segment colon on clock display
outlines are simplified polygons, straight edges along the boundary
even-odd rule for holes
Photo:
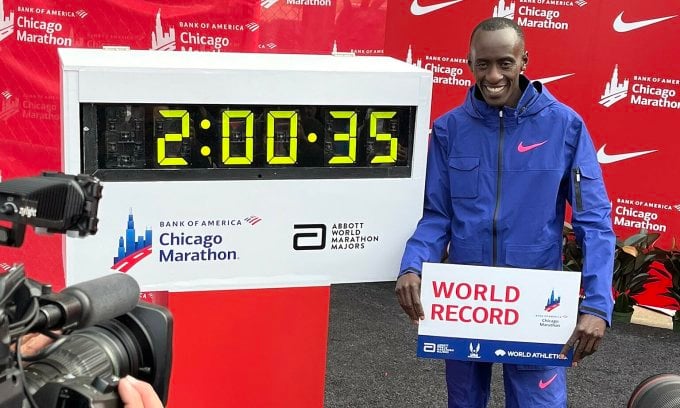
[[[409,177],[416,110],[415,106],[401,106],[237,105],[80,103],[80,113],[84,171],[105,180],[154,180],[346,178]]]

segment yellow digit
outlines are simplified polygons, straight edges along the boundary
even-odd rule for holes
[[[334,141],[348,141],[348,155],[344,156],[335,156],[329,160],[329,164],[348,164],[355,163],[356,159],[356,144],[357,122],[357,114],[353,111],[331,111],[330,113],[331,117],[339,119],[349,119],[349,133],[335,133],[333,137]]]
[[[247,165],[252,163],[253,159],[253,144],[254,122],[254,117],[252,111],[246,110],[237,110],[235,111],[224,111],[222,117],[222,161],[224,164]],[[231,135],[230,128],[230,118],[246,118],[245,129],[245,156],[241,157],[235,157],[231,156],[230,149],[231,145],[230,140]]]
[[[381,163],[395,163],[397,159],[397,138],[392,136],[390,133],[378,133],[377,128],[378,120],[383,119],[390,119],[396,115],[396,112],[392,111],[393,112],[372,112],[370,118],[370,137],[375,139],[380,142],[389,142],[390,154],[388,155],[376,155],[371,161],[372,164]]]
[[[297,160],[297,129],[298,115],[296,111],[269,111],[267,117],[267,164],[295,164]],[[287,156],[275,156],[275,119],[289,119],[289,130],[290,148]]]
[[[160,115],[165,118],[181,118],[181,134],[171,133],[167,133],[162,137],[157,138],[157,163],[162,166],[171,165],[188,165],[187,161],[181,157],[166,157],[166,142],[182,142],[183,138],[188,138],[190,135],[190,120],[187,110],[159,110]]]

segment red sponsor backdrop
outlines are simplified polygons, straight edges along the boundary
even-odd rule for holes
[[[613,206],[615,229],[619,238],[624,239],[644,229],[661,234],[656,246],[668,249],[680,230],[680,199],[677,186],[677,165],[673,161],[680,151],[674,124],[680,119],[680,42],[680,6],[677,1],[665,0],[643,3],[631,0],[613,2],[556,0],[391,0],[388,8],[385,54],[423,66],[434,72],[433,119],[461,103],[466,90],[474,81],[466,64],[470,32],[480,20],[494,16],[513,18],[525,31],[529,61],[526,74],[532,79],[541,79],[552,93],[583,116],[593,138]],[[651,285],[639,300],[646,304],[677,309],[677,303],[661,294],[666,291],[668,279]]]
[[[113,46],[170,51],[309,53],[352,52],[365,55],[384,53],[434,71],[433,119],[458,104],[473,80],[466,64],[469,35],[477,21],[496,15],[515,19],[525,29],[529,54],[528,77],[543,80],[553,94],[584,116],[599,154],[613,206],[617,233],[622,239],[644,228],[662,234],[657,245],[668,248],[680,227],[680,205],[673,159],[678,155],[677,132],[674,127],[680,117],[680,42],[680,6],[676,0],[602,2],[593,0],[390,0],[336,0],[233,0],[228,2],[192,1],[183,2],[115,0],[58,2],[53,0],[0,0],[0,174],[4,179],[37,174],[44,170],[59,170],[61,166],[58,62],[56,50],[59,46],[94,48]],[[30,276],[51,283],[58,289],[64,285],[60,237],[35,237],[30,230],[21,249],[0,248],[0,261],[24,263]],[[664,281],[649,288],[644,303],[677,308],[670,299],[662,296]],[[181,318],[187,304],[169,299]],[[314,298],[312,303],[325,303],[325,294]],[[178,365],[192,362],[181,358]]]

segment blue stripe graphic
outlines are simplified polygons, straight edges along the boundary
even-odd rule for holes
[[[560,359],[559,354],[563,346],[562,344],[533,343],[462,338],[453,338],[436,336],[418,335],[417,357],[426,358],[449,359],[455,360],[535,365],[570,366],[573,356],[573,350],[569,351],[566,359]]]

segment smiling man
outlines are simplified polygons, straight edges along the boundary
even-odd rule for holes
[[[571,204],[573,227],[584,254],[582,285],[585,296],[580,304],[577,326],[562,350],[563,354],[574,347],[574,363],[595,352],[610,320],[613,303],[611,291],[615,238],[612,230],[611,210],[593,144],[581,117],[567,106],[556,100],[540,82],[532,82],[523,75],[529,60],[523,32],[513,20],[493,18],[482,22],[472,31],[468,63],[477,83],[468,92],[465,102],[435,121],[429,147],[423,216],[406,246],[396,287],[396,293],[402,308],[415,324],[424,317],[420,296],[422,262],[446,261],[451,263],[552,270],[562,270],[562,233],[567,203]],[[567,407],[566,368],[504,364],[503,368],[506,407]],[[492,363],[446,360],[446,370],[449,408],[486,408],[489,398]]]

